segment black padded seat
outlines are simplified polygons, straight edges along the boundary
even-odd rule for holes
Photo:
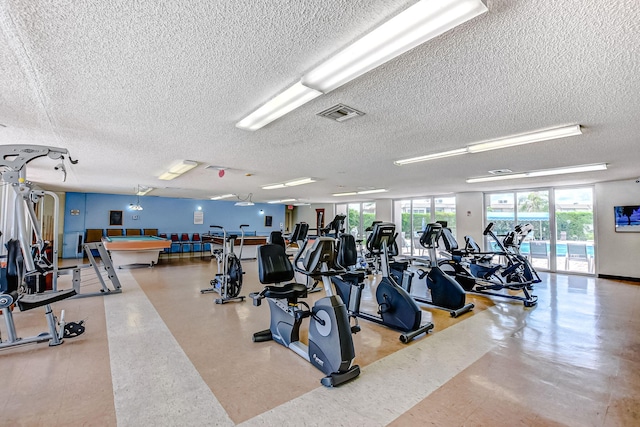
[[[18,299],[17,304],[21,311],[25,311],[69,298],[77,294],[74,289],[67,289],[69,290],[64,290],[53,293],[31,294],[24,294]]]
[[[358,271],[353,272],[349,271],[351,272],[342,273],[341,276],[345,281],[350,281],[357,280],[358,284],[364,282],[365,277],[365,273],[364,272]]]
[[[271,244],[266,244],[258,247],[257,257],[259,270],[259,279],[262,284],[273,284],[285,282],[294,279],[294,270],[292,265],[287,256],[283,247],[279,245]]]
[[[286,283],[288,284],[276,285],[271,285],[265,286],[264,296],[268,298],[279,299],[288,299],[305,298],[307,295],[307,288],[305,285],[296,283]]]

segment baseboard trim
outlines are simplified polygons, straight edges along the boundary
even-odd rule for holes
[[[630,277],[612,275],[600,274],[599,273],[598,278],[599,278],[615,280],[622,280],[626,281],[639,282],[640,284],[640,278]]]

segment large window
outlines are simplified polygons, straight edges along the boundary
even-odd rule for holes
[[[533,229],[521,246],[521,252],[529,257],[534,267],[541,270],[593,273],[595,250],[594,246],[593,191],[591,187],[548,189],[485,194],[485,224],[494,223],[494,233],[501,239],[518,224],[530,224]],[[495,243],[486,238],[484,248],[495,249]]]
[[[366,229],[372,225],[376,215],[376,202],[364,202],[362,203],[336,204],[336,213],[346,215],[345,228],[345,232],[353,235],[357,239],[366,239]]]
[[[394,201],[394,221],[399,231],[400,237],[399,242],[402,246],[401,251],[402,255],[417,256],[425,255],[425,249],[419,244],[420,236],[426,225],[426,224],[437,221],[446,221],[448,227],[451,228],[455,236],[455,197],[451,196],[444,197],[441,196],[432,198],[421,198],[400,200]]]

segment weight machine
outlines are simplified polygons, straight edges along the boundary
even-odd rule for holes
[[[108,253],[101,242],[85,243],[83,248],[89,260],[88,264],[60,268],[58,263],[59,199],[56,193],[43,190],[26,179],[26,164],[37,158],[46,157],[61,161],[53,169],[62,172],[64,181],[67,174],[64,162],[66,155],[72,165],[78,163],[70,157],[66,149],[48,146],[28,145],[8,145],[0,147],[0,172],[5,186],[2,190],[2,205],[0,211],[0,229],[4,232],[0,239],[0,245],[3,249],[8,240],[15,236],[23,249],[26,277],[29,285],[36,291],[44,291],[47,279],[51,281],[51,290],[58,291],[58,278],[63,275],[72,275],[72,285],[77,297],[83,297],[121,293],[121,286]],[[45,241],[42,236],[44,203],[47,196],[53,200],[52,238],[50,242]],[[91,267],[102,288],[97,293],[81,293],[82,272]],[[102,263],[103,271],[94,257],[94,252],[98,253]],[[113,288],[108,287],[105,277],[111,282]],[[36,208],[40,204],[39,215],[36,215]],[[6,191],[10,186],[14,191]]]
[[[63,162],[68,150],[53,147],[29,145],[0,146],[0,176],[4,184],[1,189],[2,203],[0,210],[0,218],[2,231],[0,235],[0,258],[5,259],[0,270],[2,274],[0,298],[0,305],[5,323],[8,337],[0,343],[0,349],[23,344],[48,341],[50,346],[57,346],[63,342],[63,338],[77,336],[84,332],[83,321],[65,323],[63,310],[59,319],[53,314],[50,304],[76,295],[76,289],[58,291],[56,287],[50,292],[35,294],[26,293],[27,288],[36,288],[38,280],[46,281],[46,276],[50,274],[57,277],[57,248],[55,243],[52,248],[53,260],[48,259],[46,253],[47,244],[42,238],[42,227],[36,216],[35,206],[47,194],[52,196],[56,204],[54,227],[54,232],[57,236],[57,214],[58,200],[57,195],[42,190],[26,179],[26,164],[35,159],[44,156],[61,161],[54,169],[62,171],[66,179],[66,170]],[[44,306],[49,331],[36,336],[22,339],[17,336],[12,311],[14,304],[24,311]],[[78,163],[69,156],[71,164]]]

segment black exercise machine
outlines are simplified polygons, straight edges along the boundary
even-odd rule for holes
[[[318,237],[303,262],[303,267],[295,269],[306,275],[322,279],[326,296],[315,302],[312,308],[299,299],[307,296],[307,289],[305,285],[296,283],[283,283],[294,279],[294,268],[282,247],[277,245],[267,244],[258,248],[259,281],[266,287],[260,292],[249,294],[256,306],[261,305],[262,299],[267,298],[271,312],[270,328],[253,334],[253,342],[260,342],[273,340],[292,350],[327,375],[321,380],[321,384],[328,387],[336,386],[356,378],[360,373],[359,365],[352,365],[355,355],[347,311],[343,302],[339,296],[333,294],[330,277],[343,273],[344,269],[336,263],[335,240],[327,237]],[[303,344],[300,340],[300,329],[303,318],[309,318],[308,345]],[[306,240],[297,257],[302,253],[307,243]]]
[[[64,339],[78,336],[85,331],[84,321],[65,323],[63,309],[59,319],[54,315],[51,307],[52,303],[66,299],[76,295],[76,291],[72,289],[34,294],[23,294],[25,287],[25,264],[19,241],[11,239],[7,243],[6,267],[0,269],[1,274],[0,285],[0,306],[8,335],[4,340],[0,339],[0,349],[32,343],[49,342],[49,346],[56,346],[62,344]],[[15,303],[22,312],[40,307],[44,307],[49,330],[33,337],[21,338],[17,336],[12,310]]]
[[[341,214],[337,214],[331,222],[325,227],[320,229],[318,234],[321,236],[325,236],[337,238],[339,234],[344,232],[344,223],[347,215]]]
[[[211,224],[210,228],[222,229],[222,249],[214,251],[217,262],[217,273],[214,278],[210,282],[210,287],[201,290],[201,293],[206,293],[217,292],[221,297],[214,300],[216,304],[222,304],[232,301],[244,301],[245,296],[239,295],[242,289],[243,277],[244,273],[242,269],[241,260],[242,251],[244,244],[244,227],[248,227],[248,224],[243,224],[239,226],[241,231],[240,250],[239,256],[235,254],[234,249],[235,240],[239,237],[235,234],[227,235],[226,230],[221,226]]]
[[[380,222],[375,224],[367,244],[371,251],[379,257],[382,272],[382,276],[376,290],[376,299],[378,306],[377,315],[360,311],[361,300],[364,283],[365,272],[349,271],[331,279],[335,286],[338,293],[347,306],[350,315],[356,323],[352,328],[353,333],[360,331],[357,319],[359,317],[388,327],[403,332],[399,338],[401,342],[407,343],[423,333],[427,334],[434,326],[430,321],[422,325],[422,311],[411,297],[391,276],[389,270],[389,247],[393,245],[396,236],[394,224]],[[353,267],[357,262],[358,256],[355,239],[351,234],[342,234],[339,239],[338,263],[344,267]]]
[[[426,286],[430,293],[430,298],[420,296],[412,294],[413,298],[417,301],[438,309],[448,311],[452,317],[457,317],[474,309],[474,304],[470,303],[466,303],[466,293],[462,286],[440,268],[438,264],[437,253],[438,244],[443,228],[442,224],[436,223],[432,223],[426,225],[420,238],[420,244],[429,251],[429,271],[418,270],[420,279],[426,279]],[[408,281],[409,285],[408,291],[410,292],[410,287],[411,281]]]
[[[492,231],[493,223],[490,223],[482,234],[492,236],[501,251],[495,252],[481,252],[471,237],[466,237],[467,244],[464,250],[459,249],[457,243],[450,232],[446,234],[443,240],[451,258],[439,260],[438,264],[445,273],[455,279],[466,292],[486,296],[486,295],[522,301],[525,307],[531,307],[537,304],[537,296],[530,294],[533,284],[541,281],[534,270],[529,268],[528,260],[523,256],[519,257],[512,252],[507,250],[503,244]],[[507,261],[506,265],[490,263],[495,255],[504,256]],[[502,290],[522,291],[523,296],[500,292]]]

